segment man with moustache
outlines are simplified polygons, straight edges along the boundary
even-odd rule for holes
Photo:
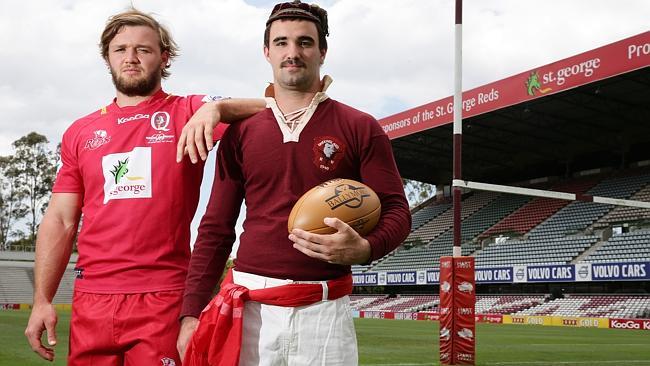
[[[388,138],[373,117],[329,98],[325,92],[332,80],[326,75],[322,80],[319,73],[327,51],[327,12],[320,7],[295,1],[276,5],[266,23],[264,53],[273,70],[274,83],[266,89],[267,110],[230,126],[223,136],[217,156],[218,173],[191,258],[183,303],[179,350],[187,366],[212,365],[228,366],[271,365],[358,365],[356,337],[347,295],[353,290],[350,265],[366,263],[382,257],[397,247],[410,232],[410,214]],[[363,181],[377,193],[382,203],[381,218],[374,230],[363,237],[338,218],[326,218],[324,223],[337,230],[332,235],[318,235],[295,229],[287,236],[287,220],[293,205],[303,193],[316,185],[334,178],[348,178]],[[222,283],[219,294],[210,302],[212,291],[221,275],[235,238],[234,226],[245,196],[247,213],[234,268]]]
[[[116,90],[116,98],[108,105],[76,121],[64,134],[61,149],[62,165],[53,188],[50,202],[39,229],[36,245],[34,303],[25,333],[33,350],[46,360],[53,361],[57,315],[51,303],[69,260],[81,215],[84,221],[77,240],[78,256],[72,314],[68,365],[180,365],[176,344],[179,327],[178,320],[190,250],[190,223],[197,207],[204,161],[214,141],[220,138],[224,128],[217,122],[241,119],[263,109],[264,101],[227,99],[198,95],[179,97],[162,91],[161,79],[169,76],[169,68],[178,50],[169,32],[152,17],[134,8],[110,17],[101,37],[101,54],[109,67]],[[40,338],[47,331],[48,347],[42,344]],[[189,153],[191,161],[172,162],[181,160],[184,153]]]

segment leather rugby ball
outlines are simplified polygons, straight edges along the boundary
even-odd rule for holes
[[[363,236],[370,232],[378,222],[381,214],[381,205],[377,194],[368,186],[355,180],[345,179],[334,179],[320,184],[306,192],[294,205],[288,219],[288,231],[291,232],[295,227],[316,234],[327,234],[336,233],[335,229],[326,225],[323,220],[327,217],[335,217],[345,222]]]

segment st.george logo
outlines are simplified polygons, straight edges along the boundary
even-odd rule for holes
[[[102,167],[105,179],[104,184],[104,203],[116,199],[152,198],[151,175],[151,147],[136,147],[130,152],[111,154],[107,155],[102,158]]]

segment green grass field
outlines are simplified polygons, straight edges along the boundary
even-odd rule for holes
[[[477,331],[477,365],[532,365],[595,365],[650,365],[650,332],[607,329],[597,329],[510,325],[479,324]],[[376,366],[414,366],[439,365],[437,340],[438,322],[398,320],[356,319],[361,365]],[[29,348],[23,334],[29,313],[25,311],[0,311],[0,366],[12,366],[51,365],[39,359]],[[65,365],[69,318],[69,313],[60,313],[58,333],[57,359],[53,365]]]

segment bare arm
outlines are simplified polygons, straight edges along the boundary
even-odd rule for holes
[[[180,162],[185,154],[189,155],[190,160],[194,163],[198,162],[199,156],[204,162],[207,158],[207,153],[214,147],[213,130],[219,122],[232,122],[246,118],[263,110],[267,103],[262,99],[224,99],[216,101],[206,103],[200,107],[183,128],[182,132],[177,145],[177,162]]]
[[[43,332],[47,331],[48,344],[52,346],[56,345],[56,331],[57,315],[51,303],[71,255],[73,240],[76,234],[81,211],[81,195],[77,193],[53,193],[48,207],[39,228],[36,244],[36,252],[34,274],[34,298],[32,312],[25,333],[33,351],[39,354],[42,358],[52,361],[54,357],[54,350],[43,345],[40,340]]]

